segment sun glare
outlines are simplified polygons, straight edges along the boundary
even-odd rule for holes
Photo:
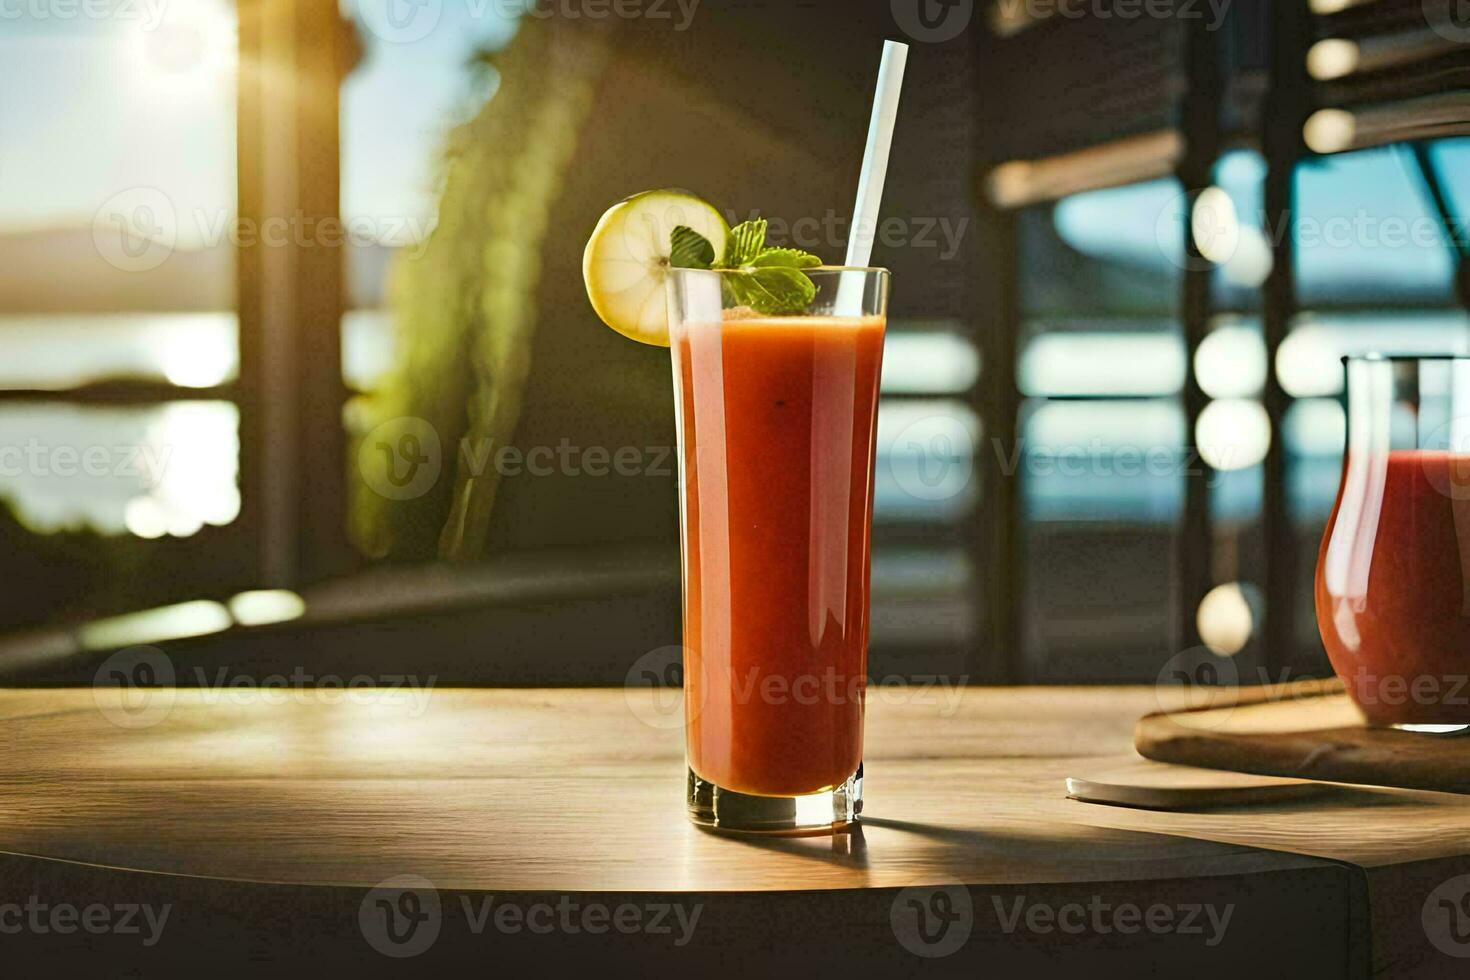
[[[207,92],[225,79],[235,63],[237,39],[235,19],[229,11],[218,3],[205,1],[182,9],[170,8],[160,23],[152,26],[141,24],[133,29],[132,46],[136,77],[150,89],[171,94]]]

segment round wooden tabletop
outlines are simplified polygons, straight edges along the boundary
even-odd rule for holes
[[[1012,689],[879,688],[870,693],[863,822],[856,833],[816,838],[731,838],[698,830],[684,819],[682,738],[676,701],[652,690],[310,690],[288,686],[259,689],[120,691],[114,688],[0,691],[0,850],[10,855],[3,881],[74,880],[144,893],[194,888],[215,896],[289,894],[295,906],[344,888],[354,897],[394,879],[421,882],[437,895],[649,895],[728,908],[730,919],[764,934],[898,915],[905,888],[929,902],[939,889],[961,886],[970,895],[976,935],[993,934],[1001,951],[1089,941],[1128,947],[1131,934],[1094,921],[1080,940],[1045,919],[1072,905],[1156,905],[1233,907],[1230,940],[1208,947],[1211,963],[1236,969],[1269,948],[1274,965],[1337,963],[1351,974],[1387,957],[1436,964],[1441,955],[1419,921],[1423,900],[1440,882],[1470,871],[1470,799],[1449,794],[1345,786],[1318,798],[1196,812],[1155,812],[1067,800],[1064,781],[1132,764],[1131,733],[1137,717],[1159,707],[1152,688]],[[883,949],[907,957],[893,921],[876,930]],[[1040,926],[1024,917],[1044,897]],[[789,907],[800,913],[773,923],[774,909]]]

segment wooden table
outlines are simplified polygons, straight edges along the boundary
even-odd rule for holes
[[[292,955],[297,962],[350,960],[358,970],[389,973],[405,964],[378,951],[405,952],[381,934],[392,923],[436,932],[412,964],[601,969],[618,962],[715,973],[798,967],[830,972],[849,961],[891,975],[936,970],[975,977],[1186,970],[1193,976],[1465,976],[1470,962],[1441,951],[1423,914],[1440,884],[1470,872],[1470,797],[1346,786],[1322,799],[1198,813],[1156,813],[1066,800],[1064,777],[1106,771],[1130,760],[1133,721],[1159,704],[1148,688],[881,689],[870,694],[864,818],[860,832],[825,839],[730,838],[699,831],[684,820],[681,731],[656,692],[612,690],[307,691],[295,689],[159,690],[145,703],[110,689],[0,690],[0,945],[61,964],[83,954],[179,969]],[[7,930],[6,905],[34,897],[50,905],[171,906],[157,943],[135,934]]]

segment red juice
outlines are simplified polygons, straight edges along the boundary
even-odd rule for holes
[[[679,393],[682,465],[686,738],[689,765],[698,776],[725,789],[757,796],[799,796],[831,790],[852,775],[862,760],[875,424],[885,323],[884,317],[755,316],[677,326],[672,338]]]
[[[1318,627],[1334,668],[1370,721],[1376,724],[1470,724],[1470,473],[1470,456],[1439,451],[1396,450],[1385,453],[1350,454],[1344,461],[1343,480],[1321,544],[1315,582]]]

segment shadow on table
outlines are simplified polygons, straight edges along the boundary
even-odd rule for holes
[[[1055,846],[1051,839],[1033,841],[1011,828],[970,829],[884,818],[864,818],[848,831],[827,836],[799,837],[756,836],[733,836],[728,839],[765,850],[822,861],[849,868],[865,869],[869,867],[868,843],[864,835],[864,827],[912,834],[925,838],[939,848],[972,854],[990,852],[1015,853],[1029,844],[1043,849]]]
[[[1099,873],[1132,878],[1145,875],[1145,869],[1218,852],[1222,844],[1140,828],[1126,829],[1053,820],[1017,820],[998,816],[995,823],[984,827],[965,827],[879,817],[865,817],[849,832],[817,837],[730,836],[731,841],[760,849],[864,871],[870,867],[869,845],[863,830],[911,835],[923,840],[928,859],[958,866],[979,861],[995,867],[1008,866],[1029,868],[1075,864],[1085,865]],[[1310,800],[1180,810],[1173,813],[1221,816],[1268,815],[1314,813],[1324,818],[1334,814],[1339,820],[1354,812],[1423,804],[1422,794],[1376,787],[1334,786],[1331,791]],[[878,855],[884,854],[884,844],[878,844]],[[1107,804],[1077,803],[1079,807]]]
[[[829,835],[806,837],[750,836],[732,836],[728,839],[770,851],[816,860],[828,861],[833,864],[849,868],[864,869],[868,867],[867,846],[860,823],[846,831]]]

